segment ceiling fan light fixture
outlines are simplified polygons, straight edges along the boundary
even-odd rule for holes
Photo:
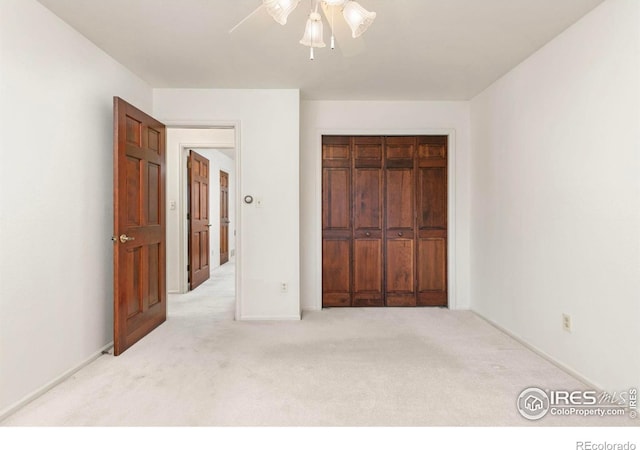
[[[282,25],[285,25],[288,17],[291,13],[297,6],[301,0],[263,0],[263,4],[268,12],[273,18],[277,22]]]
[[[350,0],[346,2],[343,11],[344,18],[352,31],[352,37],[356,38],[362,35],[369,27],[373,22],[376,17],[376,13],[365,10],[360,4],[355,1]]]

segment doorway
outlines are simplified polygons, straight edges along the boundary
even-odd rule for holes
[[[209,190],[208,201],[210,218],[207,224],[209,233],[208,252],[211,275],[219,265],[219,218],[220,198],[218,191],[220,185],[219,174],[221,169],[229,174],[229,218],[230,222],[229,257],[234,258],[237,246],[237,240],[233,232],[239,218],[236,214],[235,195],[238,169],[238,124],[228,124],[223,126],[205,125],[170,125],[167,129],[167,158],[168,162],[167,183],[167,287],[170,294],[183,294],[190,291],[189,278],[190,261],[189,242],[189,227],[190,223],[189,198],[190,193],[188,159],[192,151],[209,161]],[[235,277],[237,285],[238,272]]]

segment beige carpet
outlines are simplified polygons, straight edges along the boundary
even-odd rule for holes
[[[515,401],[523,388],[531,386],[572,389],[586,388],[583,384],[486,323],[471,312],[429,308],[407,309],[330,309],[305,314],[301,322],[233,322],[233,265],[229,263],[213,273],[211,280],[187,295],[170,296],[168,321],[118,358],[107,354],[2,422],[3,426],[184,426],[269,425],[345,426],[552,425],[629,425],[629,418],[546,417],[535,423],[519,417]]]

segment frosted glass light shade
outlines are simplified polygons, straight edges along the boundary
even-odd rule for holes
[[[323,2],[329,6],[342,6],[348,0],[323,0]]]
[[[310,14],[310,15],[306,25],[305,31],[300,43],[306,46],[313,48],[321,48],[326,46],[323,40],[323,25],[320,14],[314,12]]]
[[[263,0],[263,4],[268,12],[276,21],[282,25],[286,24],[288,16],[297,6],[301,0]]]
[[[348,1],[344,7],[343,14],[345,19],[352,31],[352,37],[357,38],[363,34],[373,22],[376,17],[376,12],[369,12],[363,8],[360,4],[354,1]]]

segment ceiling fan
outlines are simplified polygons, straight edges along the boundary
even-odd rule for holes
[[[351,0],[310,0],[311,7],[304,34],[299,43],[310,48],[310,59],[314,60],[314,48],[322,48],[326,46],[323,37],[323,19],[319,12],[320,8],[331,31],[331,48],[335,49],[337,40],[340,49],[345,56],[354,56],[364,51],[365,46],[362,39],[358,39],[374,21],[376,13],[365,10],[358,2]],[[240,26],[264,9],[278,24],[285,25],[289,16],[302,0],[262,0],[261,4],[252,12],[231,29],[228,33],[232,33]],[[344,21],[340,20],[340,16],[344,17]]]

